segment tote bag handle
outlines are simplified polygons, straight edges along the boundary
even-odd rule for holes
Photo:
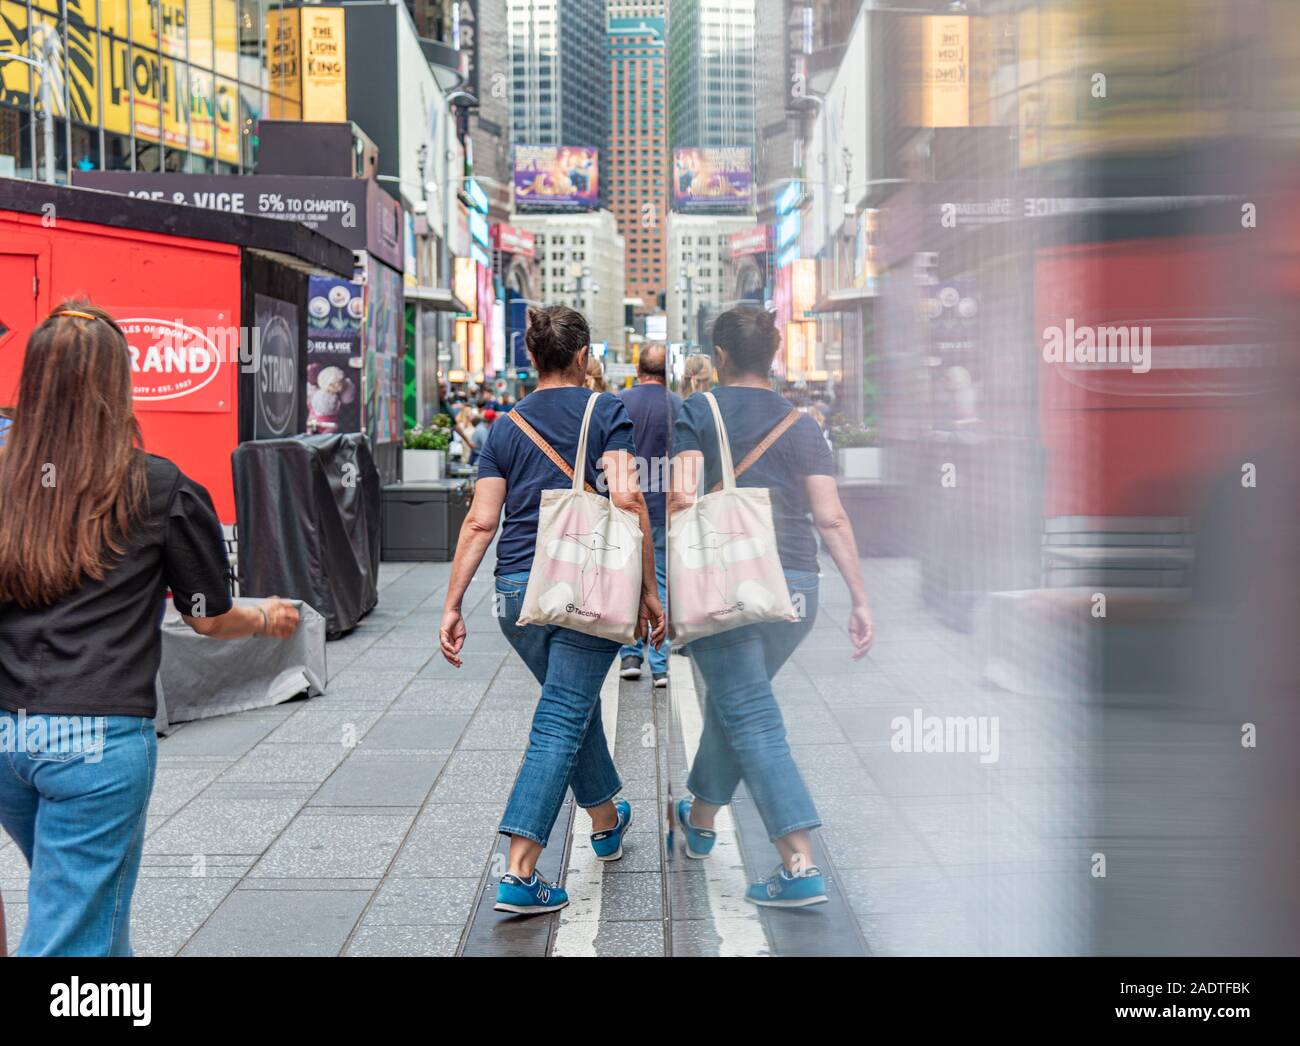
[[[724,423],[722,419],[719,407],[713,394],[707,391],[702,393],[710,406],[715,422],[715,426],[718,436],[722,475],[722,488],[728,491],[732,491],[736,489],[735,475],[729,441]]]
[[[572,490],[575,494],[581,492],[584,488],[589,426],[596,402],[601,393],[593,393],[588,399],[581,427],[576,456],[575,468],[573,476]]]

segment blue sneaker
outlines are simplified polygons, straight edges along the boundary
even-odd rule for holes
[[[591,844],[599,861],[618,861],[623,855],[622,842],[624,834],[632,821],[632,809],[629,802],[620,798],[615,803],[619,822],[615,828],[593,833],[591,837]]]
[[[529,881],[510,874],[503,875],[498,886],[495,910],[517,914],[533,914],[556,911],[568,905],[569,901],[567,894],[561,887],[547,883],[535,871]]]
[[[758,906],[789,908],[810,906],[828,902],[825,880],[818,867],[812,866],[799,875],[791,876],[782,865],[769,877],[749,886],[746,893],[746,900]]]
[[[690,822],[690,812],[693,800],[686,798],[678,800],[676,811],[677,820],[682,827],[687,857],[695,859],[704,859],[708,857],[716,841],[716,833],[713,829],[698,828]]]

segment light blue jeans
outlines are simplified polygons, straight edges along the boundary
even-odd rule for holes
[[[495,610],[503,633],[543,688],[532,723],[527,751],[498,830],[505,835],[521,836],[545,845],[560,811],[567,788],[572,787],[578,805],[588,809],[612,800],[622,786],[610,755],[601,718],[600,690],[620,645],[614,641],[556,626],[516,626],[528,581],[528,572],[497,577]]]
[[[30,867],[27,925],[16,954],[23,956],[130,956],[129,915],[143,850],[146,814],[156,772],[157,746],[153,719],[122,716],[100,717],[21,715],[0,710],[0,823],[21,849]]]
[[[631,656],[641,658],[644,650],[648,650],[648,658],[652,675],[666,673],[670,644],[666,638],[661,647],[655,648],[648,639],[643,639],[632,645],[625,645],[620,648],[619,655],[620,659]],[[661,605],[666,606],[666,528],[662,525],[652,525],[652,536],[657,583]]]
[[[713,806],[730,804],[740,780],[744,780],[772,841],[799,830],[821,825],[812,799],[793,758],[771,681],[813,625],[818,605],[818,577],[816,573],[786,571],[787,586],[800,621],[763,623],[738,628],[690,642],[690,651],[705,681],[704,720],[699,746],[686,783],[692,795]]]

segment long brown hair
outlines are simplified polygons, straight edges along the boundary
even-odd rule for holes
[[[131,370],[126,338],[108,312],[82,301],[66,301],[34,330],[28,341],[12,423],[0,456],[0,599],[27,608],[47,606],[77,590],[85,578],[101,580],[114,559],[125,554],[128,536],[143,514],[148,491],[144,460],[136,448],[143,442],[132,407]]]

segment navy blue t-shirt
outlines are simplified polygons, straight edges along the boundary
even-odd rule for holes
[[[780,559],[785,570],[817,571],[817,547],[804,480],[808,475],[835,475],[833,457],[814,419],[804,414],[737,481],[738,487],[764,487],[769,488]],[[789,402],[773,390],[738,386],[720,386],[713,389],[728,435],[734,466],[738,464],[792,408]],[[717,434],[710,406],[702,393],[686,398],[674,431],[673,454],[694,450],[703,452],[704,473],[696,495],[708,493],[722,478]]]
[[[530,570],[535,548],[541,491],[569,487],[571,482],[513,421],[502,416],[490,428],[488,438],[478,460],[478,478],[499,477],[506,480],[504,521],[497,547],[496,576]],[[525,419],[571,467],[575,462],[580,428],[591,391],[578,385],[534,390],[517,403],[512,411]],[[608,491],[597,462],[606,452],[621,450],[635,453],[633,423],[620,399],[614,395],[602,395],[594,408],[588,435],[586,481],[601,492]]]
[[[668,472],[666,462],[670,455],[671,433],[683,403],[681,396],[671,392],[661,383],[647,382],[618,393],[633,421],[635,443],[639,460],[639,475],[651,525],[664,526]]]

